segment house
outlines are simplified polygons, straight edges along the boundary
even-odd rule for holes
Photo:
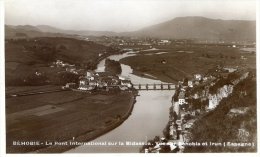
[[[119,85],[120,83],[119,77],[114,75],[110,75],[107,77],[111,79],[111,84],[114,85]]]
[[[103,82],[99,80],[97,82],[97,86],[100,88],[107,87],[109,85],[105,82]]]
[[[199,85],[200,83],[197,79],[194,83],[195,85]]]
[[[192,81],[188,81],[188,87],[192,88],[193,86],[193,82]]]
[[[198,99],[199,97],[198,93],[196,93],[191,97],[194,99]]]
[[[92,90],[96,88],[97,84],[97,82],[95,81],[89,81],[88,79],[84,78],[82,78],[79,82],[79,88],[77,89],[82,90]]]
[[[177,125],[181,125],[182,121],[180,120],[176,120],[176,123]]]
[[[94,76],[86,76],[86,79],[88,79],[88,81],[94,81],[96,77]]]
[[[238,69],[234,68],[230,68],[226,67],[224,68],[222,68],[230,73],[234,72]]]
[[[92,86],[97,86],[97,82],[95,81],[89,81],[89,85]]]
[[[212,95],[210,94],[208,98],[209,100],[209,104],[207,109],[210,110],[214,109],[218,104],[220,100],[219,99],[216,95]]]
[[[55,64],[58,66],[61,66],[63,63],[63,61],[59,60],[57,60]]]
[[[185,93],[184,92],[180,92],[178,97],[178,101],[179,105],[185,104]]]
[[[208,79],[208,77],[203,77],[203,82],[206,82]]]
[[[180,131],[182,131],[182,126],[180,125],[179,124],[177,130]]]
[[[188,121],[187,121],[185,125],[184,123],[184,129],[186,130],[190,130],[188,129],[192,128],[193,125],[195,121],[196,120],[192,119]]]
[[[119,86],[120,90],[127,90],[129,88],[127,86],[123,86],[121,85]]]
[[[132,84],[130,80],[121,80],[121,85],[123,86],[127,86],[128,88],[132,88]]]
[[[79,86],[84,85],[88,85],[89,81],[88,79],[84,78],[82,79],[80,79],[79,84]]]
[[[94,76],[94,72],[92,71],[87,71],[86,73],[86,77],[90,77]]]
[[[158,45],[167,45],[171,44],[171,41],[167,40],[160,40],[158,43]]]
[[[81,90],[87,90],[87,91],[95,89],[96,86],[88,85],[80,85],[78,89]]]
[[[202,75],[200,74],[194,74],[194,78],[196,81],[200,81],[202,79]]]

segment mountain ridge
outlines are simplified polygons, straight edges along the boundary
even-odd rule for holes
[[[47,25],[38,25],[34,26],[30,25],[19,25],[17,26],[5,25],[7,31],[11,29],[18,31],[20,30],[25,31],[32,31],[40,33],[57,33],[73,35],[96,36],[126,36],[149,37],[161,38],[182,39],[193,39],[202,40],[225,41],[256,41],[256,21],[250,20],[233,20],[213,19],[200,16],[186,16],[184,17],[177,17],[171,20],[145,27],[135,31],[127,32],[121,32],[119,33],[111,31],[102,31],[80,30],[67,30],[61,29]]]

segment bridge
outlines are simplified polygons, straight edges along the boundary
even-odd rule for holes
[[[169,84],[163,83],[165,84],[133,84],[133,88],[134,88],[138,90],[175,90],[175,84]]]

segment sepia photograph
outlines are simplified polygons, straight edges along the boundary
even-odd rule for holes
[[[8,154],[58,154],[122,153],[257,153],[258,144],[257,123],[257,41],[257,0],[69,0],[4,0],[3,34],[4,58],[3,69],[4,85],[5,89],[1,89],[4,94],[4,112],[5,148],[1,148]]]

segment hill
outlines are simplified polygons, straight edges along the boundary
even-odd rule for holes
[[[203,17],[198,17],[179,17],[172,20],[151,26],[142,29],[134,32],[125,33],[132,36],[152,37],[163,38],[186,39],[197,39],[202,40],[221,41],[219,40],[228,41],[256,41],[256,21],[234,20],[229,20],[211,19]]]
[[[109,36],[113,36],[118,35],[117,33],[110,31],[99,31],[83,30],[65,30],[50,26],[46,25],[37,25],[36,28],[37,28],[41,31],[44,32],[59,33],[75,35],[77,34],[77,35],[94,36],[104,36],[102,35]]]
[[[108,47],[91,42],[71,38],[55,37],[42,37],[40,38],[25,39],[15,40],[7,40],[5,46],[5,55],[6,81],[7,85],[24,85],[26,79],[34,77],[36,72],[43,74],[42,77],[44,76],[44,81],[48,80],[51,81],[51,79],[55,78],[58,72],[63,71],[65,69],[54,68],[50,68],[52,63],[57,60],[61,60],[67,63],[77,65],[75,66],[83,68],[92,69],[96,67],[97,61],[99,57],[99,53],[108,52],[112,50]]]
[[[66,37],[79,38],[80,34],[82,36],[104,36],[102,35],[109,36],[114,36],[118,35],[117,33],[110,31],[101,31],[81,30],[65,30],[50,26],[46,25],[39,25],[35,26],[29,25],[20,25],[16,26],[10,25],[5,25],[5,38],[10,39],[25,38],[44,37]]]
[[[44,37],[65,37],[78,38],[78,35],[72,35],[60,32],[44,32],[40,29],[34,26],[28,25],[21,25],[15,26],[9,25],[5,25],[5,38],[8,39],[23,39],[27,38]]]

